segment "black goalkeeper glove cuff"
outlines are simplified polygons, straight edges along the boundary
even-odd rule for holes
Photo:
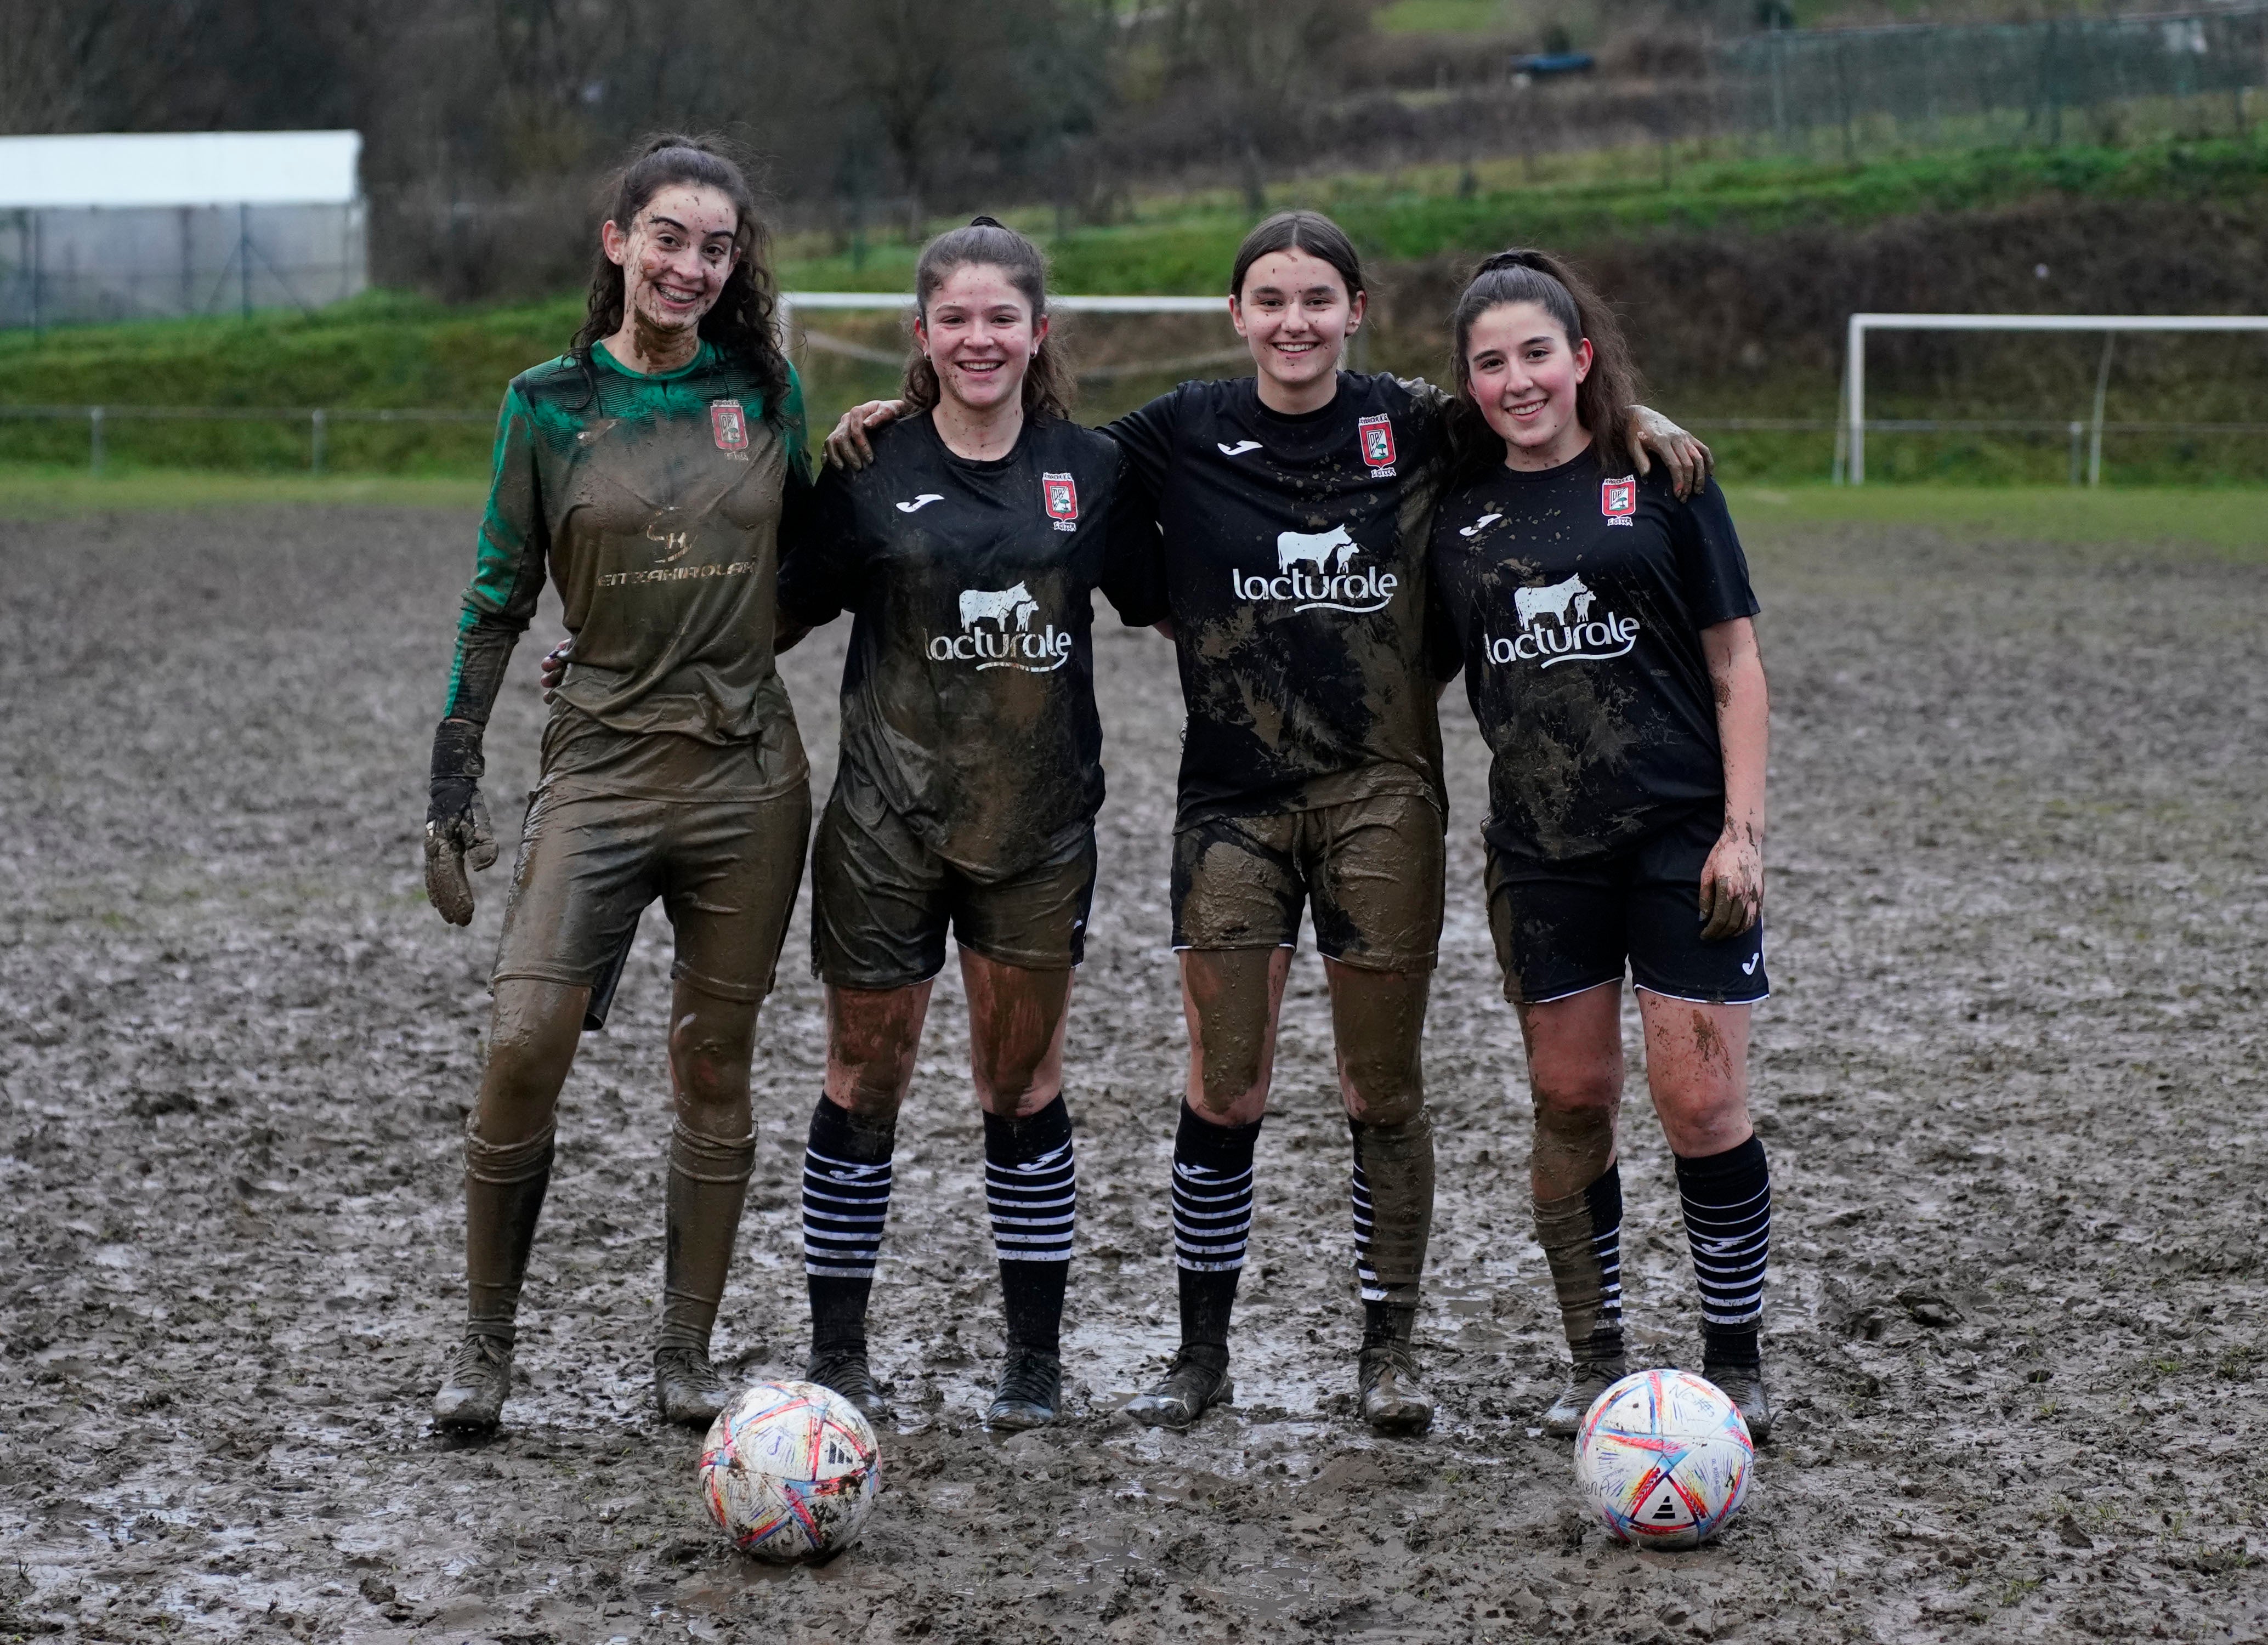
[[[430,774],[429,822],[446,823],[466,815],[477,797],[477,783],[485,771],[482,749],[483,728],[469,721],[446,718],[439,722],[435,734]]]

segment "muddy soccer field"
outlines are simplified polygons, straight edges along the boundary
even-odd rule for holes
[[[1640,1557],[1615,1547],[1576,1504],[1567,1448],[1531,1435],[1563,1353],[1526,1206],[1524,1068],[1477,896],[1482,753],[1457,690],[1450,699],[1452,897],[1426,1060],[1440,1144],[1440,1195],[1420,1346],[1443,1414],[1428,1439],[1381,1443],[1354,1420],[1347,1147],[1313,951],[1295,970],[1235,1346],[1238,1403],[1177,1437],[1115,1415],[1174,1346],[1166,1176],[1183,1048],[1164,890],[1180,698],[1162,639],[1098,627],[1109,783],[1102,877],[1068,1057],[1084,1191],[1066,1348],[1071,1416],[1056,1428],[1000,1441],[978,1426],[1001,1346],[957,978],[941,982],[908,1119],[872,1335],[898,1412],[865,1541],[828,1567],[774,1572],[731,1552],[693,1495],[696,1435],[656,1425],[646,1360],[660,1280],[666,925],[650,911],[610,1032],[587,1040],[561,1107],[559,1167],[526,1291],[517,1392],[493,1442],[444,1443],[425,1409],[461,1313],[460,1132],[480,1064],[505,869],[489,873],[471,931],[448,929],[424,904],[416,862],[424,762],[472,530],[453,513],[277,509],[0,525],[0,1637],[626,1641],[2258,1639],[2268,1627],[2262,1237],[2268,587],[2259,569],[2174,549],[2079,550],[1870,527],[1797,534],[1749,518],[1776,711],[1769,911],[1776,996],[1757,1015],[1754,1080],[1778,1204],[1765,1343],[1784,1413],[1742,1517],[1708,1550]],[[799,1373],[806,1331],[795,1192],[822,1043],[800,911],[756,1057],[760,1157],[718,1355],[748,1378]],[[1690,1271],[1631,1018],[1625,1270],[1637,1363],[1697,1359]],[[540,721],[527,643],[491,734],[490,793],[510,834]],[[832,767],[839,628],[786,660],[822,793]]]

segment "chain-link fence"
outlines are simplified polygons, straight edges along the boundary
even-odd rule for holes
[[[1776,31],[1728,43],[1718,52],[1718,112],[1727,123],[1795,148],[1837,144],[1852,158],[1887,136],[1909,144],[2035,142],[2113,138],[2138,125],[2240,132],[2249,126],[2245,93],[2268,85],[2268,7],[2118,18],[2058,18],[2036,23],[1907,26],[1833,31]]]

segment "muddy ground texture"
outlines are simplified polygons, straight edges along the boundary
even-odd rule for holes
[[[1523,1063],[1496,984],[1477,889],[1480,745],[1452,697],[1454,893],[1428,1052],[1442,1184],[1421,1344],[1442,1420],[1426,1440],[1380,1443],[1354,1420],[1347,1150],[1313,955],[1296,971],[1236,1347],[1239,1402],[1182,1437],[1130,1427],[1114,1410],[1172,1347],[1167,1169],[1183,1043],[1163,895],[1179,703],[1164,642],[1111,628],[1100,643],[1110,781],[1101,887],[1069,1052],[1084,1187],[1068,1347],[1071,1415],[1055,1430],[997,1440],[977,1423],[1000,1349],[957,982],[947,972],[901,1142],[899,1187],[873,1335],[900,1413],[865,1543],[824,1568],[770,1571],[727,1548],[694,1497],[695,1437],[652,1420],[646,1358],[659,1281],[666,926],[650,915],[610,1032],[589,1041],[563,1102],[559,1170],[529,1283],[518,1391],[498,1438],[456,1446],[430,1431],[426,1405],[460,1314],[459,1130],[480,1063],[504,869],[486,875],[474,928],[447,929],[423,902],[416,862],[424,758],[472,531],[453,514],[284,511],[0,526],[0,1635],[421,1640],[1881,1640],[2259,1639],[2268,1626],[2262,1236],[2268,586],[2260,571],[2156,550],[2080,551],[1870,529],[1796,542],[1751,521],[1777,712],[1770,902],[1777,997],[1759,1013],[1754,1077],[1778,1206],[1765,1343],[1785,1413],[1743,1517],[1710,1550],[1642,1557],[1614,1547],[1576,1505],[1567,1447],[1534,1436],[1562,1351],[1526,1208]],[[762,1154],[718,1351],[749,1379],[798,1370],[805,1336],[795,1186],[821,1043],[801,914],[756,1060]],[[1691,1278],[1633,1035],[1626,1277],[1638,1362],[1697,1360]],[[498,822],[510,832],[535,748],[534,645],[525,645],[490,743]],[[840,637],[793,655],[790,682],[825,780]]]

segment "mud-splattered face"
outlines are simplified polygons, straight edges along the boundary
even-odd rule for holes
[[[1550,468],[1572,459],[1589,444],[1590,437],[1577,417],[1577,389],[1589,373],[1594,354],[1588,338],[1572,342],[1540,304],[1523,302],[1492,306],[1475,320],[1469,333],[1466,358],[1471,396],[1491,426],[1506,443],[1508,467],[1533,469]]]
[[[972,412],[988,411],[1020,395],[1027,370],[1049,331],[1048,316],[1035,317],[1031,303],[1004,269],[990,264],[966,264],[954,269],[928,300],[925,313],[914,328],[917,343],[930,358],[943,395]]]
[[[717,302],[725,283],[738,262],[738,214],[730,198],[718,189],[672,184],[659,190],[638,212],[627,230],[611,220],[601,225],[603,254],[624,270],[624,314],[640,328],[671,336],[690,331]]]
[[[1366,293],[1350,294],[1340,274],[1330,263],[1304,250],[1292,249],[1266,254],[1251,264],[1240,293],[1231,299],[1231,318],[1248,344],[1261,374],[1292,390],[1302,389],[1336,370],[1349,337],[1359,328],[1366,303]]]

